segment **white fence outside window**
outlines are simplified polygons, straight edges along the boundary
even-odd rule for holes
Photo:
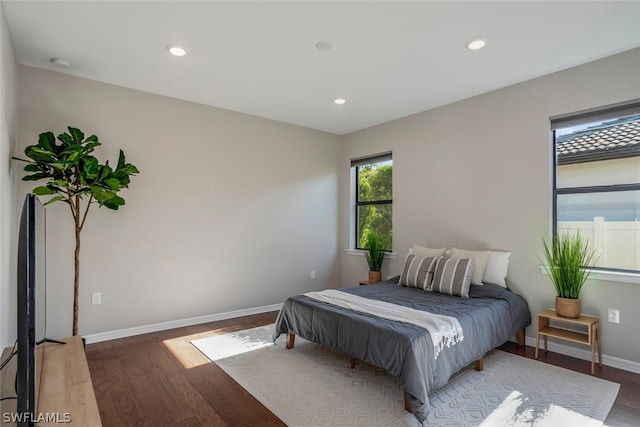
[[[594,266],[609,268],[635,270],[640,270],[640,221],[605,221],[603,217],[595,217],[593,221],[558,221],[557,226],[558,234],[568,233],[573,234],[577,231],[588,241],[596,252],[597,260]]]

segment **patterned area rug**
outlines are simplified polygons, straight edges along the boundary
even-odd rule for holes
[[[361,363],[351,370],[348,357],[297,337],[294,350],[286,350],[283,335],[272,345],[270,338],[273,325],[191,341],[193,345],[220,367],[289,426],[367,426],[394,427],[419,426],[418,420],[403,410],[403,394],[401,386],[381,369]],[[455,375],[447,385],[430,394],[432,408],[426,426],[600,426],[610,410],[619,390],[618,384],[504,352],[495,349],[485,359],[483,372],[476,372],[471,365]]]

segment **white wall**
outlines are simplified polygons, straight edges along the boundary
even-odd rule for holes
[[[99,159],[115,162],[120,147],[141,172],[123,193],[127,204],[119,211],[92,208],[82,235],[80,309],[79,333],[89,334],[278,303],[295,294],[333,286],[338,280],[337,225],[339,138],[331,134],[56,73],[19,66],[19,151],[36,142],[39,133],[50,130],[58,134],[70,124],[100,137]],[[48,336],[62,336],[71,334],[73,271],[73,221],[66,205],[59,203],[48,206]],[[102,305],[91,305],[91,292],[102,292]],[[19,197],[34,186],[20,181]],[[317,270],[317,280],[310,280],[310,270]]]
[[[432,247],[453,246],[469,249],[502,249],[512,251],[508,283],[513,290],[525,296],[533,314],[553,305],[555,293],[549,279],[538,270],[541,239],[549,235],[551,211],[551,148],[549,126],[549,117],[629,100],[640,97],[640,48],[597,61],[357,132],[345,136],[340,167],[340,245],[345,250],[349,243],[349,162],[351,158],[392,150],[394,166],[394,249],[399,258],[385,262],[388,274],[398,274],[409,247],[416,243]],[[640,285],[590,280],[581,294],[583,312],[598,315],[602,320],[603,351],[609,355],[640,363],[640,309]],[[341,286],[351,286],[366,277],[367,268],[362,257],[342,253]],[[621,325],[616,325],[605,322],[608,307],[621,309]],[[528,336],[534,336],[535,325],[527,329]]]
[[[15,189],[15,177],[14,168],[10,159],[15,144],[16,126],[16,87],[17,77],[16,72],[17,66],[4,11],[4,7],[0,2],[0,349],[15,341],[16,335],[15,321],[16,315],[15,269],[16,256],[14,248],[17,246]]]

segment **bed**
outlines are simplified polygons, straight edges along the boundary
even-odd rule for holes
[[[532,323],[526,300],[504,287],[487,283],[482,286],[470,285],[469,298],[426,291],[418,288],[399,286],[397,277],[388,281],[370,285],[339,289],[346,294],[400,306],[413,310],[424,311],[457,319],[464,335],[461,341],[442,346],[442,350],[436,350],[430,333],[422,327],[407,322],[392,320],[352,309],[345,308],[303,295],[294,296],[286,300],[277,318],[273,335],[274,342],[282,334],[287,334],[287,348],[293,348],[295,335],[350,356],[354,360],[361,360],[382,368],[398,379],[405,391],[405,408],[413,413],[419,421],[423,422],[429,411],[428,393],[447,383],[452,375],[472,362],[476,362],[476,369],[481,370],[483,357],[489,351],[501,345],[517,334],[519,344],[524,345],[524,328]]]

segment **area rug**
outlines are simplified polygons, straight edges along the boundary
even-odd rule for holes
[[[367,426],[394,427],[419,426],[417,419],[403,410],[403,392],[401,386],[381,369],[362,363],[351,369],[348,357],[297,337],[294,350],[286,350],[283,335],[273,344],[270,339],[273,325],[191,341],[193,345],[215,363],[289,426]],[[430,394],[431,411],[424,426],[601,426],[610,410],[619,390],[619,384],[614,383],[494,349],[485,359],[483,372],[478,372],[471,366],[456,374],[448,384]]]

